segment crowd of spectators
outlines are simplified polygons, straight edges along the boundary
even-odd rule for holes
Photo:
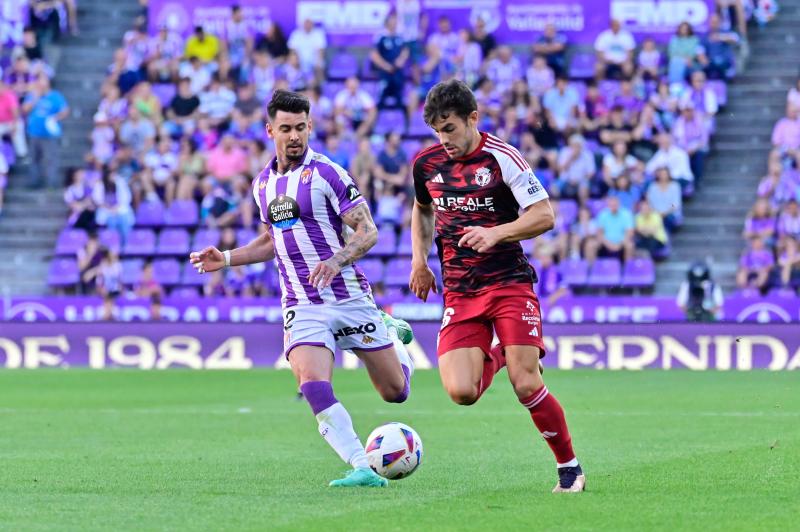
[[[725,82],[735,74],[737,48],[746,38],[741,0],[719,1],[704,34],[696,35],[689,23],[681,23],[665,48],[648,39],[640,42],[616,20],[597,36],[588,69],[581,69],[569,39],[550,24],[529,48],[507,46],[478,19],[473,27],[455,28],[447,16],[432,21],[416,2],[398,2],[370,51],[330,51],[325,31],[308,19],[287,33],[275,23],[263,34],[251,32],[238,6],[234,6],[224,30],[215,35],[198,26],[186,38],[163,26],[150,35],[144,19],[127,33],[109,68],[91,133],[92,147],[85,167],[73,170],[65,197],[71,212],[69,223],[92,234],[102,230],[106,242],[119,242],[106,261],[120,261],[113,251],[125,252],[142,221],[139,215],[157,205],[165,211],[194,205],[198,212],[194,248],[203,234],[225,250],[242,242],[235,235],[261,230],[250,197],[250,181],[273,155],[264,128],[264,103],[275,88],[303,91],[312,100],[313,146],[349,170],[374,208],[375,218],[402,239],[409,222],[410,187],[409,164],[415,154],[434,140],[420,117],[425,94],[435,83],[457,76],[474,86],[482,121],[480,126],[518,147],[550,192],[558,215],[557,227],[527,250],[539,265],[579,260],[591,266],[599,256],[627,262],[641,255],[661,260],[669,255],[669,237],[682,223],[682,204],[702,183],[703,167],[718,110],[725,103]],[[270,294],[269,273],[260,266],[210,277],[204,288],[195,284],[188,290],[214,293]]]

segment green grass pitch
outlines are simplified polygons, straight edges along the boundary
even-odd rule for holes
[[[447,400],[435,371],[417,372],[410,401],[400,406],[381,402],[363,371],[337,371],[333,382],[338,396],[350,411],[362,438],[380,423],[399,419],[419,431],[425,450],[422,466],[414,475],[383,490],[340,491],[326,485],[347,469],[319,436],[308,405],[295,399],[295,382],[288,371],[209,372],[161,371],[0,371],[0,530],[499,530],[796,530],[800,513],[797,479],[800,468],[800,373],[740,373],[547,371],[546,381],[566,409],[576,450],[586,469],[589,491],[581,495],[551,495],[555,474],[552,456],[513,394],[503,371],[477,406],[460,407]]]

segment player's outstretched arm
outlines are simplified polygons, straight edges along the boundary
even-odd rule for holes
[[[554,228],[554,214],[549,200],[543,199],[527,207],[521,216],[512,222],[492,227],[469,227],[459,242],[459,246],[468,247],[480,253],[488,251],[498,243],[513,242],[530,239],[540,235]]]
[[[415,201],[412,211],[411,233],[412,241],[412,270],[409,282],[409,289],[421,300],[426,301],[430,290],[437,291],[435,278],[427,263],[427,257],[433,241],[434,223],[434,213],[432,204],[424,204]]]
[[[362,203],[353,208],[342,216],[342,221],[354,230],[344,247],[327,260],[319,262],[309,276],[309,283],[319,289],[329,286],[333,279],[341,270],[345,266],[351,264],[366,254],[376,244],[378,232],[368,207],[366,203]]]
[[[275,257],[274,247],[274,243],[269,233],[265,232],[254,239],[246,245],[235,249],[231,251],[231,255],[230,266],[237,266],[269,261]],[[225,261],[224,254],[214,246],[210,246],[198,252],[192,252],[190,255],[190,261],[197,269],[199,273],[212,272],[222,269],[225,265]]]

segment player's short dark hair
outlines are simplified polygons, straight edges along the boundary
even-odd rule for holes
[[[466,83],[455,78],[447,81],[437,83],[427,94],[424,106],[423,115],[424,120],[429,126],[439,119],[447,119],[452,113],[466,121],[470,114],[477,110],[477,103],[474,95]]]
[[[270,120],[274,120],[278,111],[282,111],[295,114],[302,113],[310,114],[310,101],[306,96],[297,92],[282,90],[275,90],[267,108],[268,115]]]

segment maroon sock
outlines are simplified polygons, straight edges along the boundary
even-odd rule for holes
[[[479,383],[478,396],[479,398],[491,384],[495,375],[505,365],[501,346],[498,345],[491,348],[491,356],[485,358],[483,371],[481,379]]]
[[[569,462],[575,458],[570,436],[563,409],[555,397],[547,391],[546,385],[542,387],[526,398],[519,401],[529,410],[534,423],[555,455],[557,463],[562,464]]]

